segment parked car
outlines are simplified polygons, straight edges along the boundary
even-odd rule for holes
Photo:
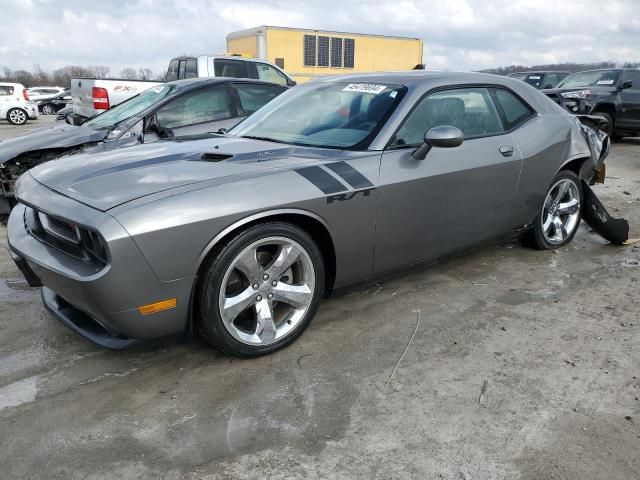
[[[439,258],[500,235],[523,235],[537,249],[556,249],[569,244],[580,224],[584,190],[597,172],[601,176],[608,149],[607,136],[586,124],[594,120],[576,118],[521,81],[484,74],[413,72],[342,76],[316,80],[285,92],[227,133],[206,139],[164,142],[95,154],[79,154],[32,168],[15,184],[19,205],[12,211],[7,228],[12,257],[32,286],[42,285],[43,302],[53,315],[79,333],[108,348],[122,348],[147,340],[197,330],[212,346],[230,355],[255,356],[273,352],[293,342],[307,328],[323,295]]]
[[[253,78],[280,84],[288,87],[296,85],[296,82],[281,69],[275,65],[259,59],[247,58],[237,55],[201,55],[192,57],[184,56],[171,59],[166,76],[166,81],[189,78],[210,77]]]
[[[2,189],[0,200],[0,214],[9,212],[13,197],[13,185],[18,176],[30,168],[50,159],[87,149],[93,152],[100,150],[110,150],[139,143],[151,143],[160,139],[202,134],[229,128],[260,108],[285,90],[282,86],[256,80],[219,78],[215,79],[195,79],[172,82],[155,86],[128,100],[86,121],[79,126],[67,124],[38,129],[0,143],[0,185]]]
[[[40,113],[47,115],[53,114],[64,108],[72,103],[72,99],[70,91],[64,91],[52,97],[45,97],[35,102]]]
[[[509,74],[508,76],[525,82],[537,89],[546,89],[555,87],[559,82],[569,75],[569,72],[557,71],[539,71],[535,72],[518,72]]]
[[[62,87],[57,87],[45,86],[43,87],[32,87],[26,90],[31,100],[35,101],[56,96],[68,90]]]
[[[73,124],[73,122],[67,122],[67,117],[71,114],[73,113],[73,106],[71,105],[67,105],[58,111],[56,117],[56,122],[64,122],[68,123]]]
[[[634,69],[603,69],[576,73],[569,75],[554,89],[543,91],[547,96],[571,112],[578,114],[596,114],[605,118],[608,124],[605,132],[614,137],[633,136],[640,134],[640,70]]]
[[[133,80],[111,79],[79,78],[75,78],[71,80],[71,88],[72,102],[77,121],[82,121],[121,103],[126,100],[152,87],[162,84],[164,82]]]
[[[4,118],[10,123],[14,125],[24,125],[29,119],[36,120],[38,113],[35,104],[31,102],[28,93],[22,84],[14,83],[0,83],[0,118]]]

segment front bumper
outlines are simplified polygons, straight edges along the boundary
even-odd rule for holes
[[[27,112],[30,119],[36,119],[38,116],[38,107],[35,105],[31,104],[26,108]]]
[[[12,258],[31,286],[42,286],[42,296],[46,308],[63,323],[90,340],[106,348],[118,349],[132,346],[145,341],[183,334],[187,329],[189,317],[189,305],[193,278],[162,282],[153,272],[129,235],[114,218],[59,195],[58,202],[74,202],[73,207],[81,213],[79,217],[91,215],[104,217],[101,227],[105,234],[112,259],[104,268],[93,266],[45,243],[31,234],[25,221],[26,205],[18,204],[12,211],[7,225],[9,245]],[[140,314],[137,307],[157,302],[167,298],[177,298],[178,302],[175,308],[148,315]]]

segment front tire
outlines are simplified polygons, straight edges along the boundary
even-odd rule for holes
[[[227,242],[205,261],[202,267],[195,299],[196,322],[201,336],[213,347],[226,354],[242,357],[254,357],[274,352],[290,344],[302,334],[312,320],[324,291],[325,272],[321,252],[311,237],[304,231],[293,225],[280,222],[269,222],[250,227]]]
[[[14,125],[22,125],[26,123],[28,119],[28,115],[26,111],[20,108],[11,108],[7,113],[6,118],[8,122]]]
[[[570,243],[578,230],[581,219],[581,208],[583,201],[582,183],[574,172],[566,170],[560,172],[554,179],[545,197],[543,205],[534,222],[534,227],[529,233],[525,243],[534,248],[542,250],[558,249]]]

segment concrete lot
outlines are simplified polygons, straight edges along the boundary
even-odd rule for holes
[[[324,302],[309,330],[292,347],[270,356],[246,361],[222,357],[199,340],[136,351],[112,352],[94,346],[56,322],[41,306],[38,290],[28,289],[3,247],[0,256],[0,478],[75,479],[136,478],[228,479],[232,478],[309,479],[636,479],[640,478],[640,247],[613,247],[583,226],[572,244],[558,252],[537,252],[514,244],[490,247],[450,262]],[[613,145],[606,184],[596,189],[613,214],[629,218],[635,238],[640,236],[640,141],[630,140]],[[6,243],[6,230],[0,226],[0,242]],[[48,123],[51,118],[43,117],[29,126]],[[403,360],[393,372],[415,331]]]

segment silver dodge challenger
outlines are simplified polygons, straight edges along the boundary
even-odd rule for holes
[[[308,327],[323,295],[387,276],[408,267],[426,264],[492,239],[518,235],[536,249],[556,249],[570,242],[579,227],[588,185],[603,178],[609,143],[593,118],[574,117],[525,82],[485,74],[408,72],[342,76],[318,80],[289,90],[226,133],[208,137],[164,141],[96,154],[78,154],[42,164],[21,176],[16,186],[17,205],[8,222],[9,251],[31,286],[41,286],[45,307],[63,323],[101,346],[118,349],[155,339],[198,332],[214,347],[227,354],[250,357],[273,352],[293,342]]]

